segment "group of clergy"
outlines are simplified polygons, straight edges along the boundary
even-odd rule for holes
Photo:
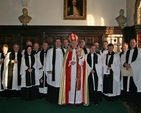
[[[109,45],[107,41],[103,41],[103,47],[100,51],[98,42],[91,45],[89,49],[85,47],[85,41],[81,39],[78,44],[78,36],[74,33],[69,34],[69,42],[67,38],[63,40],[63,47],[60,38],[55,38],[55,46],[49,49],[47,42],[43,42],[41,50],[38,43],[35,43],[32,48],[32,41],[27,41],[25,49],[19,52],[20,48],[18,44],[13,44],[13,52],[8,52],[8,45],[4,44],[2,48],[2,52],[0,55],[0,96],[5,96],[9,98],[14,97],[19,97],[23,100],[32,100],[40,98],[46,98],[49,102],[53,103],[54,102],[60,105],[66,104],[73,105],[77,105],[82,104],[88,106],[90,101],[97,105],[102,100],[103,95],[106,101],[111,102],[115,100],[119,97],[124,101],[129,102],[136,103],[136,105],[140,105],[141,101],[141,49],[137,47],[137,43],[135,39],[131,39],[129,43],[130,47],[128,50],[128,43],[123,43],[122,48],[122,52],[114,53],[114,46],[111,42]],[[120,72],[121,68],[124,68],[127,72],[132,69],[132,75],[125,75]]]

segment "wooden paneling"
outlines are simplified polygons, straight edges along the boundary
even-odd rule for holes
[[[141,25],[137,25],[135,26],[136,34],[136,38],[138,43],[137,43],[139,48],[141,48]]]
[[[7,44],[10,52],[12,49],[13,41],[14,35],[12,34],[0,34],[0,51],[1,53],[2,46],[3,44]]]
[[[102,37],[107,31],[107,27],[105,26],[0,26],[0,44],[6,43],[10,45],[10,46],[15,42],[20,44],[21,45],[21,49],[24,48],[27,40],[31,40],[33,43],[37,42],[41,45],[44,40],[48,40],[47,41],[50,46],[53,46],[54,44],[55,38],[60,38],[63,40],[64,38],[68,38],[70,33],[73,32],[77,34],[80,40],[82,39],[86,41],[86,46],[88,46],[93,43],[95,42],[99,42],[101,46],[102,41]],[[122,31],[121,31],[120,27],[111,27],[114,28],[113,33],[116,34],[121,34]]]

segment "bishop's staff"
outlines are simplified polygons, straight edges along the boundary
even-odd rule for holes
[[[76,77],[75,86],[74,99],[74,106],[76,102],[76,98],[77,84],[79,78],[78,75],[78,67],[79,63],[78,65],[79,61],[79,57],[81,56],[81,51],[79,47],[76,51]],[[73,61],[75,61],[75,58],[73,58]]]

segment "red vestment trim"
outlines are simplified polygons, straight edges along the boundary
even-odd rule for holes
[[[70,87],[71,85],[70,86],[71,81],[70,83],[71,79],[70,81],[71,77],[70,78],[71,74],[71,64],[69,67],[69,63],[72,59],[72,52],[71,50],[68,54],[68,56],[66,60],[66,96],[65,94],[66,98],[65,96],[66,100],[66,104],[68,104],[69,94]]]
[[[68,54],[68,57],[66,59],[66,93],[65,97],[66,101],[66,104],[69,104],[69,92],[71,88],[71,65],[69,65],[69,64],[72,59],[72,52],[71,50]],[[84,103],[85,102],[84,97],[85,96],[84,91],[84,87],[86,76],[85,77],[86,71],[86,61],[84,60],[83,68],[82,72],[83,70],[83,74],[82,89],[82,102]],[[77,88],[76,86],[77,90],[80,90],[81,86],[81,68],[79,64],[77,64],[78,68],[77,66],[78,70],[77,71],[78,76],[76,77],[78,77],[77,84]]]

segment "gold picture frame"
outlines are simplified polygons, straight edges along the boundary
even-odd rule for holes
[[[64,0],[64,20],[86,20],[86,1],[88,0]]]

